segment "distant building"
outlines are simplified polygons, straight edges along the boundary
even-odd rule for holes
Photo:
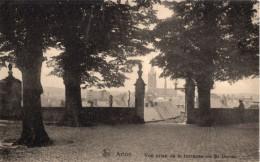
[[[99,91],[97,91],[89,90],[87,93],[86,97],[85,95],[86,99],[91,100],[96,100],[105,101],[109,101],[109,99],[110,93],[105,90]]]
[[[148,101],[148,102],[154,99],[159,98],[171,99],[171,98],[176,96],[177,94],[176,90],[172,88],[167,88],[167,83],[165,79],[164,88],[157,88],[157,82],[156,73],[153,66],[148,74],[148,91],[146,93],[146,101]]]
[[[179,107],[181,106],[176,105],[176,103],[168,101],[167,99],[155,99],[153,105],[148,107],[147,105],[144,109],[144,118],[145,122],[158,121],[173,119],[181,116],[181,114],[184,110],[184,107]]]
[[[253,100],[253,97],[243,97],[245,96],[239,97],[235,97],[235,95],[222,95],[222,97],[219,96],[213,93],[212,92],[210,102],[211,108],[232,108],[232,109],[239,106],[239,100],[242,100],[246,109],[249,108],[259,108],[259,102]],[[198,97],[196,97],[195,102],[195,108],[198,108],[199,106],[198,102]]]
[[[102,90],[103,91],[88,90],[87,92],[82,99],[82,106],[85,107],[90,107],[91,105],[91,103],[93,103],[93,107],[109,107],[109,96],[112,95],[113,101],[113,106],[111,107],[128,107],[128,101],[129,103],[129,107],[134,107],[135,103],[134,102],[135,98],[134,93],[130,93],[130,95],[129,96],[129,92],[117,92]]]
[[[259,102],[256,101],[256,102],[253,101],[250,106],[249,109],[259,109]]]
[[[87,107],[91,106],[91,104],[92,102],[94,107],[101,106],[101,107],[104,106],[108,106],[109,104],[109,99],[110,93],[105,90],[99,91],[97,91],[89,90],[82,103],[83,106],[87,106]]]

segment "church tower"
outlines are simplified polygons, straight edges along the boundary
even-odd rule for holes
[[[164,90],[164,95],[165,97],[164,98],[168,97],[167,96],[167,82],[165,77]]]
[[[156,73],[153,66],[152,68],[151,66],[151,69],[149,73],[148,74],[148,91],[149,91],[155,94],[156,92]]]

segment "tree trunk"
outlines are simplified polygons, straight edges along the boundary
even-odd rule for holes
[[[194,122],[194,106],[195,90],[195,86],[194,81],[190,79],[186,79],[185,92],[185,96],[187,111],[187,119],[186,123],[189,124],[195,123]]]
[[[197,82],[198,91],[199,105],[199,125],[202,126],[211,126],[212,122],[211,124],[210,109],[210,91],[212,87],[212,85],[208,82],[210,81],[204,80],[199,80],[201,81]]]
[[[34,64],[22,69],[21,72],[22,72],[23,88],[23,97],[22,118],[22,122],[23,124],[21,137],[13,144],[16,145],[20,145],[21,144],[32,147],[39,146],[47,145],[52,143],[52,142],[49,137],[45,130],[43,123],[43,120],[41,110],[41,100],[40,95],[41,95],[43,91],[40,80],[42,63],[42,59],[40,58],[39,57],[38,61],[34,62]]]
[[[64,77],[65,91],[65,113],[63,117],[62,124],[66,125],[67,126],[80,126],[82,122],[81,117],[82,107],[81,94],[81,90],[80,86],[81,80],[80,76],[76,73],[72,71],[68,70],[67,69],[64,73]]]

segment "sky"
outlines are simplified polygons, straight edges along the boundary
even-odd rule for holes
[[[259,78],[252,79],[248,78],[249,79],[244,79],[237,82],[231,85],[227,82],[215,82],[214,89],[210,92],[220,94],[235,94],[242,93],[259,94]],[[42,82],[43,87],[53,87],[64,88],[63,80],[55,76],[48,76],[48,75],[52,69],[46,67],[46,62],[43,62],[42,71],[41,84]],[[134,91],[135,88],[134,85],[138,76],[137,72],[138,68],[134,67],[134,72],[130,74],[125,74],[129,79],[125,83],[125,87],[106,89],[113,91]],[[149,64],[150,60],[156,56],[159,52],[154,52],[143,57],[139,57],[143,62],[143,73],[142,77],[145,83],[148,84],[148,73],[152,66]],[[154,6],[158,11],[157,15],[159,19],[164,19],[171,16],[173,13],[165,7],[158,5]],[[164,78],[158,78],[162,70],[156,67],[155,66],[155,70],[157,74],[157,88],[164,88]],[[46,51],[45,55],[48,59],[51,56],[57,55],[61,52],[55,49],[51,48],[50,50]],[[4,78],[8,75],[8,69],[3,67],[0,71],[0,80]],[[13,71],[13,76],[21,80],[21,73],[18,69],[14,68]],[[168,78],[166,78],[167,82],[167,88],[174,88],[174,81],[172,81]],[[178,87],[182,87],[185,83],[184,80],[178,80]]]

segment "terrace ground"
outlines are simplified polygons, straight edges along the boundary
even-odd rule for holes
[[[19,137],[21,130],[21,122],[0,121],[0,161],[81,161],[255,161],[259,161],[259,123],[250,123],[231,125],[221,125],[210,127],[199,127],[196,125],[188,125],[174,124],[170,122],[164,122],[150,123],[135,125],[131,124],[127,125],[101,125],[90,127],[81,127],[79,128],[50,126],[46,126],[46,130],[54,142],[52,146],[37,148],[29,148],[22,146],[14,147],[8,146],[7,142]]]

